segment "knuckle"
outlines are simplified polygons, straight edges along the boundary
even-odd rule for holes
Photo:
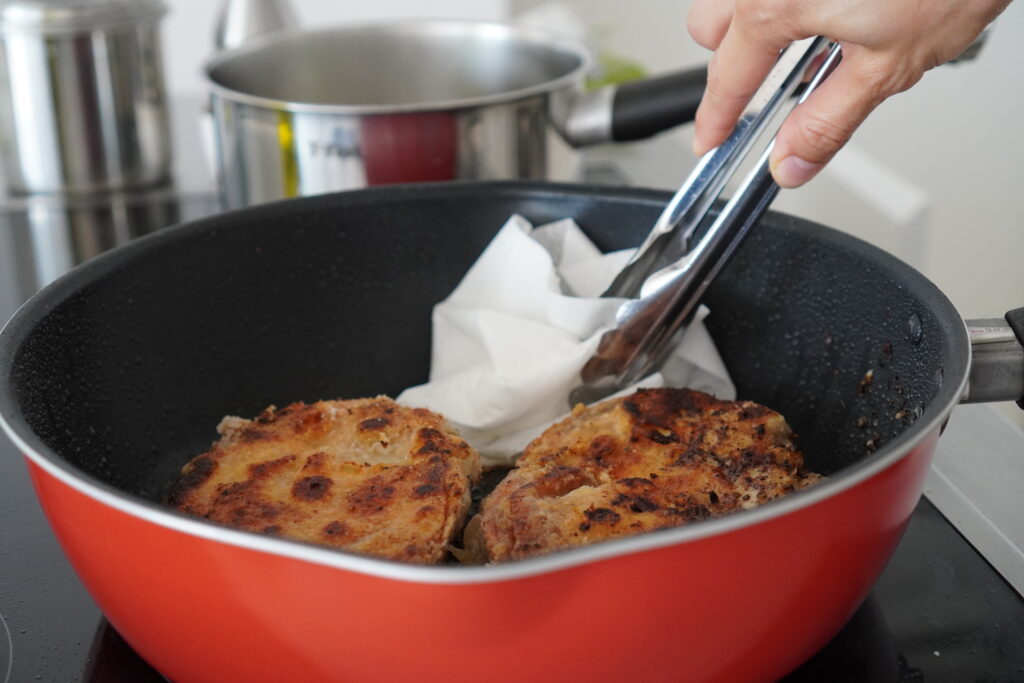
[[[773,53],[777,53],[792,41],[807,36],[800,32],[800,10],[792,0],[737,0],[736,21],[739,26],[745,42],[761,51]]]
[[[689,33],[697,43],[706,48],[712,50],[717,49],[727,29],[732,17],[731,7],[724,7],[721,0],[696,0],[687,16],[686,24]]]
[[[865,59],[858,62],[858,67],[853,73],[853,84],[862,97],[876,106],[892,95],[905,91],[914,85],[921,77],[924,69],[919,69],[911,65],[913,60],[891,58],[887,56],[879,59]]]
[[[852,82],[857,92],[874,102],[880,102],[890,94],[897,91],[892,89],[892,83],[897,79],[890,66],[878,63],[880,64],[863,64],[852,73]]]
[[[797,129],[798,138],[804,149],[811,153],[800,155],[809,161],[818,162],[826,161],[848,142],[853,133],[853,127],[835,122],[818,115],[809,115],[804,117]]]
[[[743,22],[753,28],[770,26],[791,15],[791,0],[737,0],[736,5],[737,16],[742,17]]]
[[[891,95],[903,92],[909,89],[917,83],[923,75],[925,68],[917,70],[904,67],[892,70],[889,75],[884,84],[877,93],[879,102]]]

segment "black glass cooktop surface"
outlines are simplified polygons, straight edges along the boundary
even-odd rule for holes
[[[1024,601],[928,500],[922,498],[898,550],[870,596],[837,638],[785,681],[803,683],[828,681],[921,683],[1004,682],[1024,681]],[[133,652],[105,620],[72,571],[52,535],[32,491],[24,462],[14,446],[0,435],[0,683],[84,681],[110,683],[142,683],[165,680]],[[0,211],[0,322],[5,321],[24,297],[52,271],[135,235],[124,233],[117,219],[88,211],[65,215],[57,221],[34,222],[21,213]],[[145,218],[158,230],[161,224],[189,219],[215,209],[208,197],[130,217],[126,224],[136,226]],[[64,246],[61,258],[47,260],[39,247],[57,238]]]

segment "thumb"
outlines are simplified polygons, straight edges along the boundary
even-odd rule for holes
[[[836,69],[808,98],[791,112],[779,130],[770,159],[770,167],[775,180],[782,188],[793,188],[803,185],[816,175],[849,140],[853,133],[882,100],[878,89],[856,74],[853,64],[843,61]]]

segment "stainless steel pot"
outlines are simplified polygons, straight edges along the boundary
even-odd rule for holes
[[[215,57],[206,66],[214,116],[218,180],[226,206],[233,208],[283,198],[399,182],[486,179],[574,179],[579,172],[575,146],[644,137],[692,118],[704,89],[704,68],[616,88],[583,93],[583,83],[591,61],[586,49],[535,30],[492,23],[446,21],[406,21],[279,33]]]
[[[170,171],[170,138],[157,23],[167,10],[161,0],[8,0],[0,3],[0,154],[7,183],[15,193],[85,193],[136,188],[166,181]]]

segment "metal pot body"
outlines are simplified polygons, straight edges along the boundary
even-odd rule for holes
[[[225,205],[233,208],[284,198],[394,183],[455,180],[520,179],[576,179],[579,157],[557,132],[584,80],[591,59],[583,48],[554,40],[543,33],[505,25],[474,22],[408,21],[278,33],[216,57],[206,67],[211,93],[218,178]]]
[[[459,180],[532,179],[577,180],[580,172],[579,155],[555,130],[551,114],[570,93],[567,89],[505,103],[451,110],[367,115],[294,111],[241,102],[217,94],[212,97],[216,143],[218,184],[225,207],[236,208],[279,199],[394,183]]]
[[[87,193],[136,188],[163,182],[169,178],[171,159],[170,134],[158,26],[163,5],[143,2],[149,15],[109,25],[89,26],[86,18],[74,25],[49,26],[43,19],[30,25],[20,25],[7,18],[0,32],[0,145],[5,179],[13,191],[27,193]]]
[[[339,193],[234,211],[134,240],[75,269],[25,304],[0,335],[0,422],[26,455],[41,502],[70,560],[112,623],[138,652],[173,681],[520,680],[775,680],[829,641],[864,599],[898,542],[918,498],[939,431],[963,392],[970,359],[966,330],[954,307],[927,279],[883,252],[841,233],[774,213],[766,216],[707,293],[708,326],[742,396],[778,409],[795,429],[808,466],[828,480],[752,511],[530,559],[484,567],[403,565],[221,527],[172,512],[159,502],[185,461],[207,449],[223,414],[254,415],[270,403],[395,393],[428,377],[431,307],[450,293],[511,212],[539,223],[572,215],[603,250],[638,243],[669,198],[665,193],[520,183],[445,183]]]

